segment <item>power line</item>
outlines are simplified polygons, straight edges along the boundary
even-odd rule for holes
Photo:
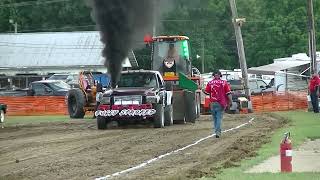
[[[72,0],[49,0],[47,1],[29,1],[17,3],[13,3],[0,5],[0,8],[7,7],[19,7],[30,6],[34,5],[47,4],[58,3],[63,2],[67,2]]]

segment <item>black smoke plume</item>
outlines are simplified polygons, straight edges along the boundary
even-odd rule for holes
[[[112,88],[116,87],[118,80],[119,80],[122,68],[122,63],[127,56],[129,51],[133,48],[133,41],[135,34],[142,34],[141,31],[152,24],[153,14],[153,0],[92,0],[91,5],[93,8],[93,17],[96,22],[99,29],[101,33],[101,40],[105,46],[102,53],[105,58],[105,65],[108,69],[111,76],[111,84]],[[140,39],[143,40],[143,35]]]

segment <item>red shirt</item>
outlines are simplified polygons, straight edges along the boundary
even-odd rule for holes
[[[214,79],[210,81],[209,81],[206,87],[205,91],[210,94],[210,102],[217,102],[222,106],[225,108],[227,106],[228,100],[227,95],[231,93],[230,87],[229,86],[227,82],[227,81],[219,79]]]
[[[310,92],[312,92],[316,90],[316,86],[320,86],[320,81],[319,76],[313,76],[310,80],[309,88]]]

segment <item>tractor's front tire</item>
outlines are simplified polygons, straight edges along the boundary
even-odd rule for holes
[[[84,108],[85,102],[85,96],[83,92],[79,89],[70,89],[68,95],[68,111],[71,119],[72,118],[83,118],[85,114]]]

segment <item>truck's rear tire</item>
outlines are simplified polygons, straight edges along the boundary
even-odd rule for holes
[[[107,119],[106,118],[101,116],[97,116],[97,129],[102,130],[106,129],[107,127]]]
[[[4,123],[5,119],[5,114],[4,110],[0,110],[0,123]]]
[[[164,116],[165,120],[164,124],[165,126],[169,126],[173,125],[173,109],[172,105],[169,105],[165,107],[164,112]]]
[[[85,97],[83,93],[80,89],[70,89],[68,95],[68,111],[71,119],[72,118],[83,118],[85,114],[84,108],[85,102]]]
[[[195,121],[197,117],[197,107],[195,94],[194,92],[186,91],[185,94],[185,114],[186,122],[196,123],[195,122]]]
[[[164,126],[164,108],[162,104],[157,104],[155,105],[156,113],[154,116],[153,120],[154,124],[154,128],[163,128]]]

